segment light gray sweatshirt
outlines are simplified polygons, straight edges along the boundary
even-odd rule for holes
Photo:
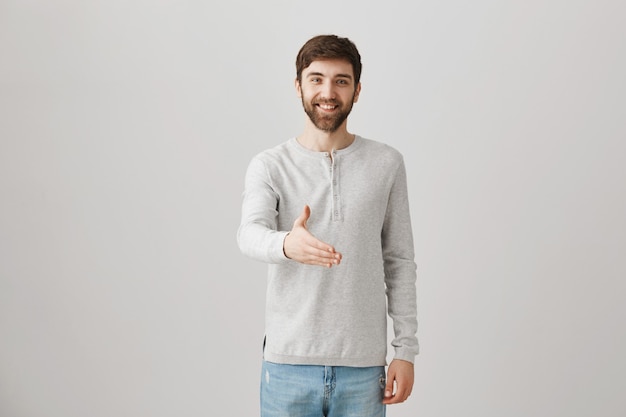
[[[268,362],[336,366],[378,366],[386,364],[387,342],[387,312],[393,321],[395,358],[413,362],[418,350],[416,308],[416,273],[405,169],[401,154],[390,146],[357,136],[354,142],[346,148],[329,153],[312,151],[300,145],[295,138],[255,156],[250,162],[245,179],[241,223],[237,236],[240,249],[246,255],[269,264],[266,300],[266,342],[264,357]],[[287,258],[283,251],[283,240],[306,204],[312,209],[306,228],[317,238],[334,246],[343,256],[341,264],[330,268],[302,264]]]

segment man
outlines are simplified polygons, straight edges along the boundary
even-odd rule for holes
[[[307,116],[303,134],[252,158],[246,176],[238,243],[243,254],[269,264],[266,315],[266,335],[261,383],[261,416],[266,417],[287,416],[302,417],[385,416],[385,405],[403,402],[411,393],[414,378],[413,361],[418,352],[415,284],[416,276],[405,170],[402,156],[394,148],[347,132],[347,118],[360,95],[361,58],[355,45],[348,39],[330,35],[312,37],[297,55],[295,88]],[[393,321],[395,354],[385,376],[387,340],[387,312]]]

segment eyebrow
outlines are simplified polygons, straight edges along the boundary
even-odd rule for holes
[[[319,72],[311,72],[306,75],[306,77],[316,76],[320,76],[324,77],[325,76],[323,73]],[[349,74],[338,74],[337,73],[336,78],[346,78],[351,80],[352,78],[353,77]]]

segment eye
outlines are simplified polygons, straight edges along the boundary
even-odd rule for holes
[[[347,80],[343,79],[339,79],[338,81],[337,79],[337,84],[343,85],[347,85],[349,84]]]
[[[310,81],[313,83],[317,83],[321,82],[321,78],[317,77],[313,77],[315,78],[311,78]]]

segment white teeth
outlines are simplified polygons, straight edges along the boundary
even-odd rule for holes
[[[323,109],[327,110],[331,110],[335,108],[335,106],[326,104],[319,104],[319,106]]]

